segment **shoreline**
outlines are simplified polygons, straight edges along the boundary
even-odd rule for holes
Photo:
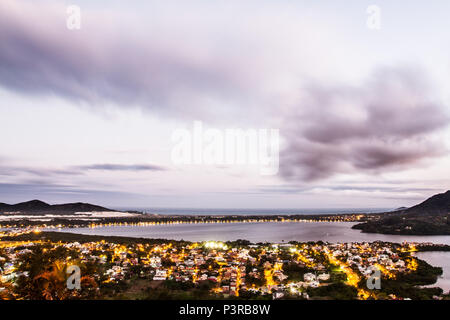
[[[143,242],[147,243],[162,242],[193,243],[200,243],[214,241],[214,240],[193,241],[163,238],[151,238],[135,237],[87,234],[57,231],[42,231],[36,232],[31,231],[15,236],[6,236],[0,237],[0,241],[12,241],[16,239],[25,241],[29,240],[31,241],[49,237],[48,239],[52,241],[73,241],[79,239],[84,239],[81,241],[100,241],[98,240],[116,241],[120,243],[134,243]],[[222,242],[229,243],[236,243],[248,245],[265,245],[269,244],[284,245],[294,243],[298,244],[305,243],[323,243],[336,244],[359,243],[383,243],[395,245],[402,245],[396,242],[378,240],[369,242],[365,241],[337,242],[330,242],[321,240],[299,241],[292,240],[287,242],[277,242],[267,241],[253,242],[246,239],[238,239],[236,240],[228,240]],[[442,244],[406,242],[415,246],[417,252],[450,252],[450,245]]]

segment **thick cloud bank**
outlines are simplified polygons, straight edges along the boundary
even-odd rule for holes
[[[123,107],[135,106],[171,115],[185,113],[193,116],[202,117],[220,108],[228,109],[259,104],[280,79],[288,80],[291,70],[299,69],[303,63],[301,57],[303,49],[292,41],[299,35],[290,35],[292,28],[303,30],[299,25],[292,27],[299,19],[283,11],[273,17],[270,10],[264,8],[255,16],[251,7],[241,6],[241,12],[234,10],[232,5],[221,10],[205,4],[189,11],[189,3],[181,2],[178,10],[163,10],[158,14],[158,5],[148,11],[148,15],[134,19],[125,13],[115,12],[110,14],[89,9],[81,5],[82,20],[81,30],[67,30],[66,25],[66,7],[60,3],[45,0],[44,4],[21,1],[1,0],[0,8],[0,85],[17,91],[22,94],[56,95],[94,107],[99,105],[114,104]],[[277,51],[275,56],[268,50],[271,46]]]
[[[326,178],[338,173],[359,172],[376,172],[383,170],[403,168],[426,158],[442,155],[445,151],[444,143],[432,138],[433,133],[447,125],[449,119],[442,106],[434,100],[424,79],[424,75],[417,71],[392,69],[378,70],[362,87],[348,87],[344,86],[329,88],[317,86],[307,88],[298,106],[292,110],[291,115],[287,118],[283,132],[288,143],[281,156],[281,173],[286,179],[311,181]]]

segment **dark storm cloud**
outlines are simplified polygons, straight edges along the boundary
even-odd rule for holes
[[[363,172],[370,173],[391,169],[403,169],[424,159],[443,155],[446,151],[445,142],[430,138],[434,133],[448,125],[449,118],[441,104],[434,100],[422,73],[418,71],[403,69],[386,69],[378,71],[363,87],[338,87],[328,88],[313,86],[305,90],[303,98],[296,109],[291,110],[282,132],[286,138],[287,146],[281,153],[280,172],[287,180],[308,181],[326,178],[338,173],[354,173]]]

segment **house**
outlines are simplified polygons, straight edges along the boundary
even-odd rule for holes
[[[282,290],[276,290],[278,291],[274,292],[272,296],[274,300],[276,299],[280,299],[284,297],[284,292],[280,291]]]
[[[405,262],[402,260],[398,260],[395,264],[395,266],[401,268],[405,267]]]
[[[167,270],[156,270],[156,273],[154,277],[153,276],[153,280],[159,281],[162,280],[166,280],[167,276]]]
[[[314,274],[310,273],[306,273],[305,275],[304,273],[304,280],[307,282],[315,281],[316,280],[316,276]]]
[[[330,275],[327,273],[323,273],[319,275],[318,275],[317,279],[319,280],[326,281],[330,279]]]

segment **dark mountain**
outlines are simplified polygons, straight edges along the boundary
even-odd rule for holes
[[[11,205],[4,203],[0,203],[0,212],[4,210],[8,210],[9,209]]]
[[[110,209],[99,206],[81,202],[75,203],[61,204],[51,205],[46,203],[39,200],[33,200],[12,205],[4,203],[0,203],[0,212],[9,212],[32,213],[67,213],[82,212],[105,211],[115,211]]]
[[[24,202],[13,205],[8,204],[4,203],[0,203],[0,210],[5,211],[32,211],[45,210],[51,207],[50,206],[50,205],[46,203],[39,200],[32,200],[30,201]]]
[[[52,206],[52,209],[59,211],[83,212],[104,211],[115,211],[103,207],[86,203],[77,202],[77,203],[60,204]]]
[[[16,211],[40,211],[49,209],[52,206],[48,204],[39,200],[31,200],[31,201],[19,203],[11,206],[13,207],[10,207]]]
[[[403,211],[406,215],[410,216],[421,215],[447,215],[450,211],[450,189],[447,192],[435,195],[429,198],[423,202],[417,205]]]
[[[362,230],[364,232],[373,233],[396,234],[423,235],[450,235],[450,190],[444,193],[438,194],[431,197],[419,204],[409,208],[381,214],[377,215],[368,216],[369,221],[355,225],[351,228]]]

